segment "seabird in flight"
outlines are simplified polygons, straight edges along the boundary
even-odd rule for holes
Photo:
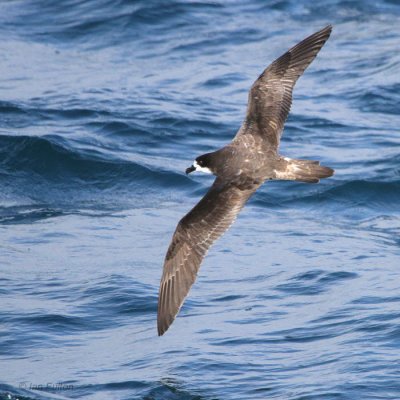
[[[316,184],[322,178],[330,177],[334,172],[331,168],[320,166],[318,161],[292,159],[279,155],[278,149],[282,133],[291,105],[293,88],[297,80],[312,61],[329,37],[333,27],[329,25],[303,40],[277,59],[259,76],[250,89],[245,120],[231,143],[216,151],[199,156],[185,172],[201,171],[214,174],[216,178],[210,189],[200,201],[178,224],[167,252],[165,259],[159,292],[158,307],[158,336],[163,335],[175,319],[196,277],[202,261],[212,243],[229,228],[248,199],[267,180],[292,180]]]

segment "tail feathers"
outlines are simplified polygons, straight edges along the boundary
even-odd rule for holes
[[[299,160],[284,158],[284,162],[281,169],[275,171],[277,179],[292,180],[303,182],[312,183],[318,183],[320,179],[329,177],[334,174],[334,170],[328,167],[323,166],[319,165],[319,161],[307,160]]]

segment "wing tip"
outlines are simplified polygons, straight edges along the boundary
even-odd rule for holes
[[[162,336],[167,331],[174,321],[180,310],[186,297],[185,295],[179,303],[180,304],[175,304],[171,303],[173,296],[172,289],[171,280],[166,280],[167,284],[162,282],[160,286],[159,297],[158,301],[157,322],[157,328],[158,336]],[[167,289],[171,288],[171,290]]]
[[[157,323],[157,332],[159,337],[164,335],[167,330],[168,330],[174,319],[171,321],[170,322],[168,321],[159,314],[158,316]]]
[[[162,336],[168,330],[170,326],[173,322],[175,318],[176,317],[171,317],[170,313],[168,313],[168,311],[165,307],[166,296],[165,292],[164,294],[160,293],[159,300],[158,310],[157,315],[157,328],[158,336]]]
[[[325,42],[329,38],[333,29],[333,25],[329,23],[328,25],[327,25],[318,32],[318,34],[320,34],[325,38]]]
[[[320,36],[325,37],[325,36],[329,37],[333,29],[333,26],[330,22],[328,25],[310,35],[309,37],[318,37]]]
[[[157,328],[157,332],[159,337],[163,336],[166,331],[168,328],[167,329],[163,329],[158,326]]]
[[[320,47],[322,47],[329,38],[331,34],[333,28],[332,24],[329,23],[328,25],[318,31],[317,31],[306,38],[302,41],[299,43],[305,43],[310,41],[318,43],[322,42]]]
[[[157,323],[157,332],[159,337],[164,335],[169,329],[174,321],[175,321],[176,317],[179,312],[181,307],[179,307],[174,316],[161,313],[158,314]]]
[[[327,31],[331,32],[333,28],[333,25],[330,23],[327,25],[323,28],[322,28],[320,32]]]

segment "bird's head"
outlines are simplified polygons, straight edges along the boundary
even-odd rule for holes
[[[198,171],[210,174],[213,174],[213,165],[212,160],[211,153],[210,153],[197,157],[193,163],[190,167],[186,169],[186,174],[188,174],[194,171]]]

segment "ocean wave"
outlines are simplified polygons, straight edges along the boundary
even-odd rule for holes
[[[200,9],[218,9],[224,7],[216,2],[197,3],[193,2],[171,1],[162,6],[158,2],[150,1],[142,1],[136,2],[121,0],[111,3],[107,0],[91,1],[68,0],[60,4],[49,1],[44,1],[38,6],[34,1],[25,6],[24,18],[13,20],[13,27],[23,35],[26,22],[29,21],[30,31],[30,37],[40,41],[44,40],[51,43],[61,42],[64,46],[68,43],[79,43],[80,46],[94,48],[113,46],[124,40],[135,39],[151,35],[155,38],[158,31],[167,23],[177,22],[179,28],[190,27],[192,18],[197,19],[191,12]],[[56,22],[53,17],[56,13],[58,17]]]
[[[395,0],[301,2],[294,0],[249,1],[64,0],[22,0],[0,4],[1,99],[0,104],[0,246],[2,323],[0,379],[10,385],[0,384],[0,400],[94,397],[158,399],[263,398],[399,398],[397,355],[399,340],[398,286],[400,162],[397,108],[399,87],[398,27],[400,8]],[[282,137],[280,152],[292,158],[314,159],[336,170],[335,175],[314,185],[291,182],[268,182],[255,193],[232,228],[211,250],[177,321],[164,337],[156,337],[157,291],[165,252],[177,222],[205,193],[214,177],[183,173],[196,156],[219,148],[231,140],[245,116],[248,90],[263,68],[302,38],[329,23],[333,25],[332,36],[296,85],[292,109]],[[39,384],[64,379],[75,384],[72,391],[43,392],[18,385],[32,378]]]
[[[0,170],[3,176],[7,174],[14,176],[35,176],[43,178],[50,182],[62,184],[69,181],[73,182],[90,184],[94,187],[104,188],[146,181],[161,186],[168,186],[172,184],[179,187],[183,183],[187,183],[187,179],[182,175],[169,171],[163,171],[131,161],[115,159],[99,151],[78,151],[70,147],[64,139],[56,137],[12,136],[0,135]]]
[[[30,390],[31,382],[25,381],[18,383],[18,387],[16,386],[5,384],[0,384],[0,400],[59,400],[66,399],[66,397],[61,396],[57,393],[53,394],[45,391],[34,391]],[[33,389],[35,389],[35,385],[33,383]],[[45,388],[46,384],[43,385]]]
[[[197,184],[181,172],[128,160],[120,159],[97,148],[81,149],[70,146],[66,140],[55,136],[40,137],[30,136],[12,136],[0,135],[0,183],[3,188],[0,198],[0,223],[6,224],[21,223],[28,223],[64,214],[76,213],[82,210],[95,208],[98,213],[108,210],[117,210],[140,207],[144,204],[157,204],[190,188]]]
[[[384,182],[378,181],[351,180],[344,182],[337,182],[333,185],[329,184],[320,185],[316,188],[295,183],[288,184],[295,186],[297,190],[282,190],[276,187],[269,191],[265,190],[255,196],[254,203],[261,206],[274,207],[312,207],[319,208],[322,206],[326,209],[346,209],[350,207],[365,207],[366,209],[377,210],[388,212],[395,212],[399,210],[398,197],[400,189],[400,181]]]
[[[400,90],[400,85],[398,82],[397,84],[385,85],[377,85],[363,90],[356,98],[360,108],[363,112],[370,113],[378,113],[391,114],[398,115],[398,106],[400,98],[399,92]]]

